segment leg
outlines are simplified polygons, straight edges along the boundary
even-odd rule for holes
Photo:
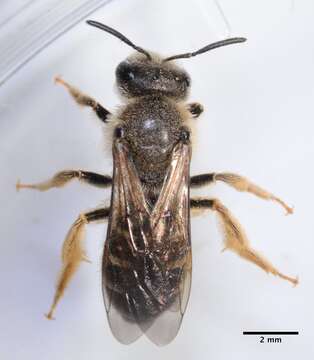
[[[209,209],[217,212],[223,229],[225,248],[222,250],[229,249],[243,258],[254,263],[268,273],[271,273],[284,279],[289,281],[295,285],[298,285],[298,279],[287,276],[278,271],[272,264],[260,255],[253,249],[251,247],[244,231],[239,223],[224,205],[218,199],[190,199],[190,205],[192,210],[202,211]]]
[[[22,184],[18,181],[16,185],[16,189],[18,190],[22,188],[26,188],[35,189],[41,191],[45,191],[54,187],[62,187],[72,180],[76,178],[79,180],[94,186],[103,187],[109,187],[112,183],[112,178],[109,176],[101,175],[96,173],[79,170],[68,170],[62,171],[57,173],[50,179],[46,181],[35,184]]]
[[[191,187],[199,187],[204,186],[217,181],[222,181],[237,190],[243,192],[249,192],[265,200],[270,200],[274,201],[278,203],[286,210],[287,214],[292,214],[294,209],[290,207],[284,202],[282,200],[266,190],[251,182],[246,178],[242,176],[232,173],[208,173],[191,177]]]
[[[106,123],[110,114],[110,112],[90,97],[82,93],[77,89],[66,82],[61,78],[56,76],[55,81],[55,82],[63,85],[70,93],[74,99],[79,105],[88,106],[92,108],[97,115],[99,119]]]
[[[196,103],[192,103],[188,104],[188,110],[192,115],[195,118],[199,117],[204,110],[203,106],[201,104],[194,102]]]
[[[77,269],[81,261],[88,261],[82,244],[85,236],[85,225],[89,223],[107,219],[109,215],[109,208],[101,208],[84,214],[80,214],[78,218],[71,227],[64,242],[62,250],[62,269],[57,282],[55,295],[50,309],[46,317],[49,319],[53,319],[53,313],[66,288]]]

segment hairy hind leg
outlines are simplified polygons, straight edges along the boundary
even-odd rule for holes
[[[53,301],[49,311],[45,316],[49,319],[53,319],[53,314],[57,305],[70,281],[78,268],[81,261],[85,261],[89,262],[83,247],[83,242],[85,235],[85,225],[89,223],[108,219],[109,213],[109,208],[103,208],[82,214],[80,214],[76,221],[72,225],[64,241],[62,249],[62,268],[57,281],[56,290]]]
[[[243,229],[238,221],[222,203],[217,199],[197,198],[199,199],[191,199],[190,204],[192,211],[201,212],[209,209],[217,212],[222,228],[224,236],[224,242],[225,248],[222,250],[229,249],[243,258],[255,264],[267,272],[286,280],[296,285],[298,284],[298,279],[287,276],[278,271],[271,263],[252,248]]]

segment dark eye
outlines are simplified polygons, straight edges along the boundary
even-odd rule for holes
[[[186,87],[189,87],[190,85],[190,78],[188,76],[184,76],[183,81],[185,83]]]
[[[117,68],[116,73],[118,80],[126,82],[127,81],[133,80],[135,77],[134,70],[131,65],[125,62],[121,62]]]
[[[186,86],[187,89],[190,85],[190,79],[188,75],[184,74],[180,73],[182,74],[179,74],[175,76],[175,80],[179,83]]]

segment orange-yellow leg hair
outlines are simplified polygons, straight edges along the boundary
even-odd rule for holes
[[[223,231],[225,248],[222,250],[229,249],[243,258],[255,264],[267,272],[280,277],[296,285],[298,284],[298,278],[289,277],[283,274],[274,267],[271,263],[252,248],[243,229],[237,220],[223,204],[218,199],[210,199],[203,198],[199,199],[191,199],[190,205],[191,205],[192,212],[198,213],[210,209],[216,212],[219,218]]]
[[[255,184],[246,178],[242,176],[233,173],[229,173],[213,173],[203,174],[191,177],[191,187],[199,187],[204,186],[217,181],[221,181],[227,184],[232,187],[238,191],[245,192],[249,192],[265,200],[269,200],[274,201],[281,205],[286,211],[286,214],[293,214],[293,208],[289,207],[286,203],[276,196],[266,190]]]
[[[107,219],[109,214],[109,208],[102,208],[79,215],[79,216],[70,229],[63,244],[62,253],[62,268],[57,281],[56,290],[53,301],[49,311],[45,316],[49,319],[53,319],[53,315],[56,307],[71,279],[78,268],[81,261],[85,261],[89,262],[83,247],[83,242],[85,235],[85,225],[92,222],[101,221]]]
[[[56,77],[55,78],[55,83],[63,85],[69,92],[73,98],[79,105],[86,106],[92,108],[100,120],[107,124],[108,120],[108,119],[111,114],[110,112],[92,98],[89,96],[83,93],[79,90],[62,79],[62,78],[58,76]]]
[[[18,179],[16,186],[17,192],[21,189],[32,189],[42,191],[46,191],[52,188],[59,188],[64,186],[72,180],[77,179],[80,181],[87,183],[91,185],[103,188],[111,186],[112,182],[112,178],[110,176],[102,175],[96,173],[80,170],[67,170],[56,173],[52,178],[42,182],[34,184],[22,184]]]

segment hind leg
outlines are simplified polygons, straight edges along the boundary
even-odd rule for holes
[[[190,204],[192,211],[201,212],[207,210],[212,210],[216,212],[219,217],[224,235],[224,242],[225,246],[224,250],[229,249],[245,259],[253,263],[261,268],[265,271],[288,281],[295,285],[298,285],[298,279],[287,276],[276,269],[270,262],[251,247],[244,231],[238,221],[222,203],[217,199],[198,198],[200,199],[191,199]]]
[[[57,305],[70,281],[78,268],[81,261],[88,261],[83,245],[85,234],[85,225],[93,222],[106,220],[109,215],[109,208],[102,208],[79,215],[77,219],[71,227],[64,241],[62,249],[62,269],[57,281],[56,290],[52,304],[49,311],[45,316],[49,319],[53,319],[53,314]]]

